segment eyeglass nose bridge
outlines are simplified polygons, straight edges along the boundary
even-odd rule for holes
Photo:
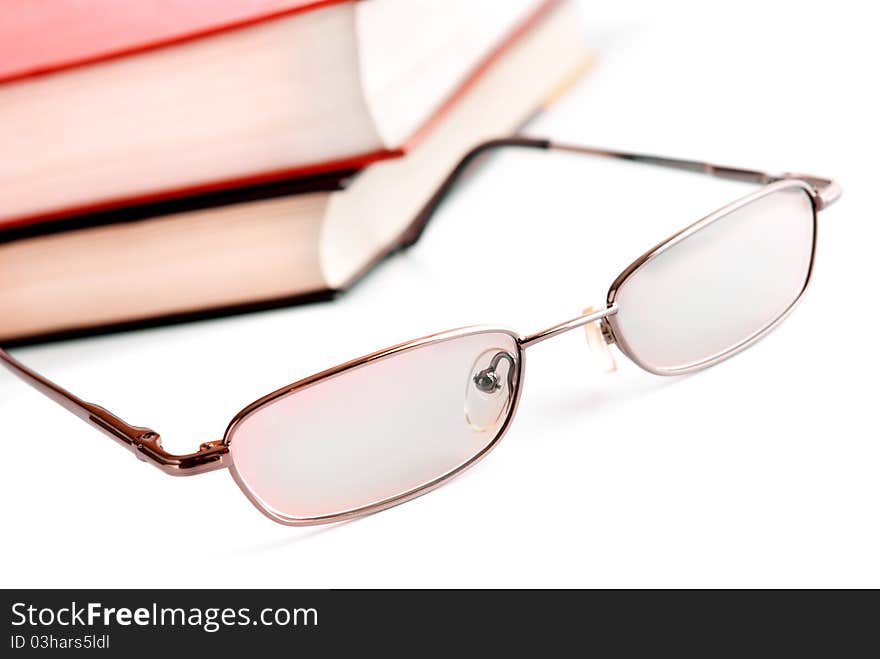
[[[593,324],[599,325],[598,330],[601,335],[602,344],[614,343],[614,337],[605,319],[617,313],[619,309],[614,303],[606,307],[596,310],[589,307],[579,316],[531,334],[521,337],[520,344],[523,348],[526,348],[566,332]]]

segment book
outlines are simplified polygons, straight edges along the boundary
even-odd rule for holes
[[[364,168],[247,187],[97,213],[71,220],[7,228],[0,236],[0,344],[9,345],[211,316],[331,297],[349,288],[368,270],[397,247],[415,215],[456,161],[475,143],[514,132],[563,87],[585,70],[590,60],[571,2],[554,3],[504,43],[428,130],[401,157],[377,162]]]
[[[544,0],[407,0],[334,1],[274,0],[140,0],[136,4],[114,0],[55,0],[51,3],[12,0],[0,22],[0,140],[4,156],[0,161],[0,226],[22,225],[117,206],[364,165],[401,154],[495,47],[547,5]]]

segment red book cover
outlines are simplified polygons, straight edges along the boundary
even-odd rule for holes
[[[54,0],[47,2],[28,0],[4,0],[0,25],[0,83],[125,55],[175,43],[301,11],[349,0],[211,0],[207,3],[190,0],[140,0],[133,2],[114,0]]]

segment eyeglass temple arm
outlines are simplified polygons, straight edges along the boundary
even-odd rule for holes
[[[226,445],[221,441],[203,443],[197,452],[183,455],[171,454],[163,449],[159,434],[152,429],[131,425],[102,407],[85,401],[26,366],[0,347],[0,363],[16,376],[78,417],[129,449],[141,460],[148,462],[170,474],[181,476],[198,474],[227,466],[225,456],[228,452]]]
[[[835,202],[841,195],[840,186],[833,180],[816,176],[793,173],[773,175],[763,171],[732,167],[705,162],[620,151],[565,143],[554,142],[548,139],[512,136],[491,140],[478,144],[465,154],[441,183],[428,201],[413,220],[402,239],[402,246],[409,246],[417,242],[434,213],[461,177],[480,156],[500,148],[509,147],[533,148],[619,159],[705,174],[721,178],[764,184],[787,179],[796,179],[804,181],[814,189],[817,208],[821,210]]]

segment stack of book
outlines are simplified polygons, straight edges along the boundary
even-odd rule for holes
[[[215,0],[209,3],[186,0],[57,0],[51,3],[16,1],[4,9],[0,36],[0,344],[7,345],[266,307],[330,296],[344,290],[395,248],[417,211],[456,160],[474,143],[514,131],[587,66],[588,58],[571,5],[555,0]]]

